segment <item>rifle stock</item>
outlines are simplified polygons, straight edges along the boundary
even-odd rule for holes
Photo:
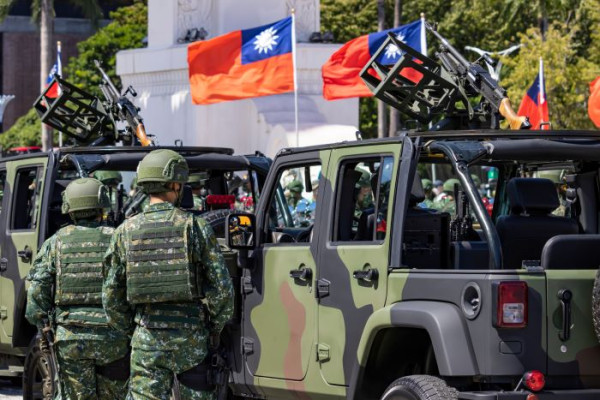
[[[499,112],[509,123],[510,129],[514,130],[525,129],[530,129],[531,125],[527,117],[523,116],[518,116],[512,108],[510,101],[506,96],[500,103]]]

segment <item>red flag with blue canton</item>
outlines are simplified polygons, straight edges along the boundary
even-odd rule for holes
[[[376,51],[384,42],[389,32],[393,33],[396,37],[414,49],[424,54],[426,53],[425,33],[424,20],[420,19],[409,24],[383,31],[361,36],[348,42],[332,55],[322,68],[323,88],[324,99],[331,100],[355,97],[368,97],[373,95],[359,76],[360,72]],[[378,60],[382,65],[394,65],[403,53],[396,45],[390,44],[382,54]],[[418,72],[413,70],[415,76],[407,76],[410,80],[418,81],[420,77]]]
[[[588,102],[588,111],[590,118],[596,127],[600,128],[600,77],[598,77],[590,83],[590,96]]]
[[[188,47],[188,55],[189,77],[193,104],[209,104],[288,92],[294,90],[293,36],[293,21],[291,16],[274,23],[250,29],[235,31],[209,40],[192,43]]]
[[[543,122],[549,122],[549,115],[546,95],[544,74],[543,71],[543,62],[540,58],[540,67],[538,75],[533,83],[524,96],[517,113],[520,116],[527,116],[531,124],[531,129],[537,130],[540,129],[549,129],[549,125],[545,125],[540,128],[540,124]]]
[[[55,63],[52,67],[46,80],[45,87],[48,87],[52,81],[55,75],[62,75],[61,50],[60,45],[60,41],[57,48],[57,59]],[[59,96],[59,86],[55,81],[50,88],[46,93],[46,97],[55,98]]]

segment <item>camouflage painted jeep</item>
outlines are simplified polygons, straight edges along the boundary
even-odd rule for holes
[[[55,150],[48,153],[33,153],[0,159],[0,227],[0,352],[1,356],[0,376],[19,380],[23,376],[24,398],[50,398],[52,391],[52,380],[49,374],[49,365],[41,353],[34,338],[37,330],[25,320],[26,285],[24,279],[30,269],[37,250],[43,242],[64,224],[69,222],[68,216],[61,214],[61,193],[72,179],[88,176],[99,170],[119,171],[122,177],[122,185],[110,188],[111,198],[115,199],[112,210],[107,215],[110,223],[118,225],[124,216],[140,208],[144,197],[138,193],[127,196],[138,163],[145,154],[157,147],[114,147],[98,148],[82,147]],[[193,172],[204,172],[204,184],[205,209],[191,211],[204,215],[223,237],[223,220],[234,204],[241,210],[253,208],[252,201],[256,200],[270,164],[270,160],[263,156],[234,156],[232,149],[179,147],[174,149],[185,156]],[[243,203],[239,201],[238,190],[241,196],[241,185],[243,176],[249,183],[250,193],[244,193],[245,199]],[[193,208],[191,192],[186,191],[187,197],[184,207]]]
[[[229,247],[239,249],[241,299],[236,319],[228,329],[232,373],[229,387],[234,397],[286,399],[524,399],[600,399],[600,350],[592,322],[592,288],[600,260],[600,139],[596,132],[510,131],[409,132],[398,138],[369,140],[325,146],[282,150],[274,161],[254,215],[233,214],[228,217]],[[432,203],[425,202],[422,179],[438,180],[456,178],[460,182]],[[292,181],[303,183],[300,198],[288,189]]]

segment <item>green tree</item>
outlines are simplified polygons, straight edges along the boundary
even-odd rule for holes
[[[104,69],[119,88],[121,83],[115,72],[116,54],[119,50],[143,47],[142,39],[147,35],[147,7],[145,1],[139,1],[130,6],[121,8],[110,14],[112,22],[100,29],[96,33],[77,45],[79,56],[71,58],[63,71],[68,81],[87,91],[101,97],[98,85],[101,80],[93,63],[94,59],[102,60]],[[30,112],[18,119],[12,127],[0,136],[0,144],[3,149],[21,145],[41,145],[39,134],[41,123],[39,118],[33,109]],[[56,143],[57,133],[54,137]]]
[[[45,87],[46,78],[52,64],[53,53],[54,9],[54,0],[34,0],[31,5],[32,15],[32,19],[39,24],[40,30],[40,90],[43,91]],[[103,15],[97,0],[70,0],[73,5],[81,9],[86,17],[91,19],[95,23]],[[48,150],[52,145],[51,131],[48,127],[44,125],[41,131],[41,140],[44,151]],[[3,0],[0,6],[0,19],[3,20],[8,14],[13,5],[16,3],[16,0]]]

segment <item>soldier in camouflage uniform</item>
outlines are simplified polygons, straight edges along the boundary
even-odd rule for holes
[[[445,181],[443,185],[443,192],[437,196],[435,202],[434,200],[433,208],[447,213],[454,214],[456,210],[456,202],[454,196],[454,188],[457,183],[460,188],[460,182],[457,178],[452,178]]]
[[[209,337],[218,338],[222,329],[233,313],[233,291],[230,278],[212,228],[203,219],[176,208],[181,198],[183,185],[188,179],[188,167],[184,158],[172,150],[152,150],[138,165],[138,184],[151,196],[150,204],[144,211],[127,220],[115,230],[105,260],[109,269],[103,287],[103,303],[111,326],[123,332],[129,332],[133,327],[130,387],[129,399],[167,399],[173,387],[179,390],[182,399],[212,399],[215,395],[214,387],[207,380]]]
[[[112,228],[101,226],[102,209],[110,205],[106,189],[97,179],[83,178],[71,182],[63,193],[63,213],[69,213],[74,223],[61,229],[43,244],[35,259],[27,279],[31,282],[28,292],[26,318],[41,330],[53,313],[56,327],[56,349],[62,400],[101,399],[124,399],[126,390],[128,358],[124,358],[128,352],[129,338],[124,334],[108,327],[106,316],[102,308],[101,293],[103,278],[103,258],[113,232]]]
[[[429,209],[434,208],[433,195],[433,183],[431,180],[424,178],[425,179],[421,179],[421,181],[425,197],[425,198],[420,204],[419,202],[419,207]]]
[[[373,192],[371,184],[371,175],[369,172],[359,168],[355,169],[362,174],[355,186],[357,190],[354,215],[355,223],[356,223],[362,214],[364,210],[374,207],[373,200]]]
[[[194,206],[194,210],[204,211],[206,209],[205,202],[206,193],[205,184],[208,177],[206,173],[190,174],[187,184],[191,187],[193,195]]]
[[[121,173],[118,171],[102,170],[98,170],[93,173],[93,177],[103,183],[108,189],[109,196],[111,205],[113,210],[117,203],[118,189],[119,184],[121,184],[123,179]]]

